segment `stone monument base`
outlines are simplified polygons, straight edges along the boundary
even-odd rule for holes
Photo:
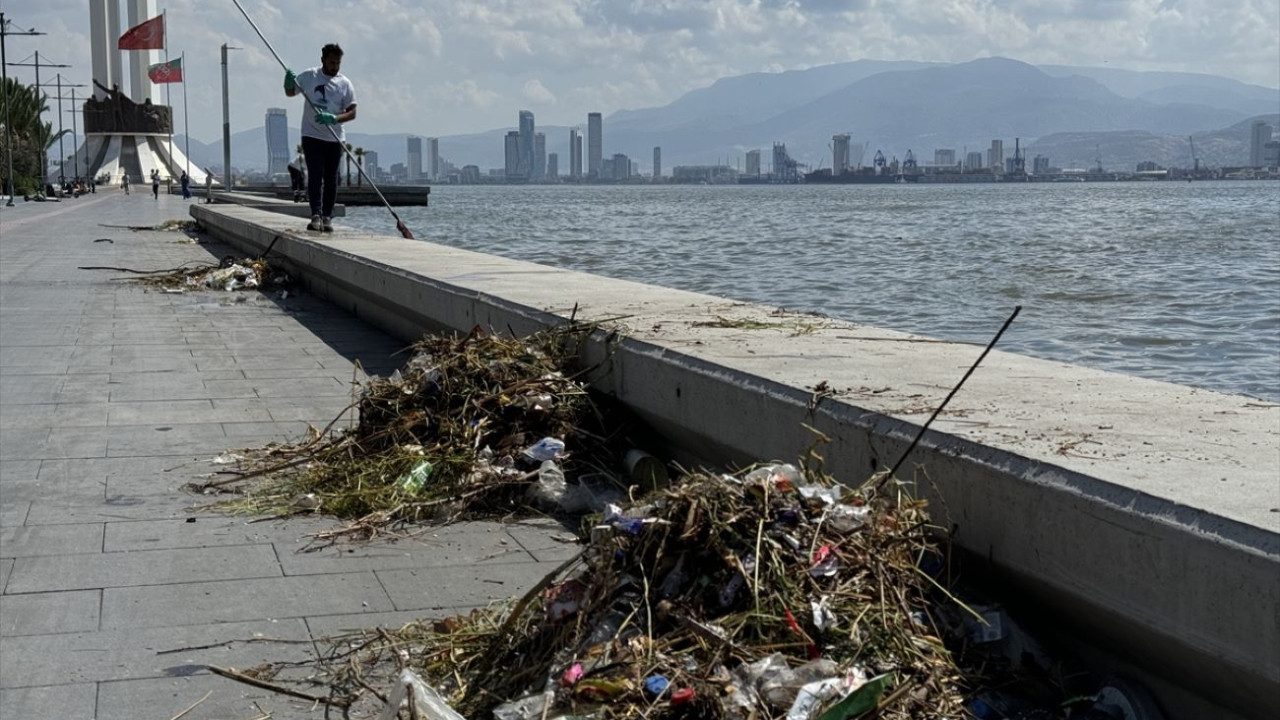
[[[170,136],[166,134],[114,133],[91,133],[85,135],[84,143],[77,151],[81,176],[96,178],[100,184],[119,184],[124,175],[128,175],[131,183],[149,183],[152,170],[158,170],[162,181],[178,182],[182,173],[187,172],[191,179],[192,187],[204,187],[206,170],[188,160],[177,142],[170,144]],[[70,178],[74,175],[76,160],[65,164],[65,169],[51,168],[52,181],[56,181],[58,172]]]

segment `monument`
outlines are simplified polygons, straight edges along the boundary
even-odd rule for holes
[[[189,161],[173,140],[173,109],[159,103],[159,89],[148,74],[149,68],[160,59],[156,49],[119,50],[122,33],[120,0],[89,0],[92,70],[94,93],[83,105],[84,143],[77,150],[80,167],[88,168],[87,175],[107,184],[118,183],[126,173],[133,183],[148,182],[153,170],[158,171],[162,181],[177,181],[183,172],[187,172],[194,187],[205,184],[205,170]],[[127,26],[131,39],[150,48],[163,46],[164,16],[157,16],[155,0],[123,0],[127,7]],[[128,63],[127,78],[125,71],[125,55]]]

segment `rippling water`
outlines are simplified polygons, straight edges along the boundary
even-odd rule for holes
[[[430,207],[397,209],[419,239],[598,274],[829,315],[853,322],[985,344],[1016,304],[1025,307],[999,347],[1029,355],[1271,400],[1280,400],[1280,183],[1250,182],[1132,183],[936,186],[435,186]],[[396,235],[391,217],[383,208],[351,208],[345,224]]]

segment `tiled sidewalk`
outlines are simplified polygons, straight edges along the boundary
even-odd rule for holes
[[[558,526],[473,523],[434,529],[409,542],[300,553],[307,533],[335,525],[327,517],[255,522],[192,510],[202,501],[181,486],[217,468],[208,461],[226,449],[300,437],[308,423],[324,426],[348,403],[355,359],[371,372],[388,373],[402,344],[311,297],[206,291],[171,295],[121,281],[127,272],[76,269],[79,265],[161,269],[231,254],[230,248],[185,242],[184,234],[123,229],[187,217],[187,204],[175,196],[124,195],[112,190],[76,200],[0,208],[0,719],[61,720],[171,718],[212,691],[212,695],[183,717],[188,720],[341,717],[336,712],[212,676],[204,664],[247,668],[270,660],[301,659],[312,651],[311,641],[344,630],[446,615],[524,591],[573,552]],[[255,637],[294,640],[301,644],[247,642]]]

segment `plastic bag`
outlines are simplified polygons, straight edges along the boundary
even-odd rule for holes
[[[397,683],[389,698],[387,706],[378,720],[395,720],[403,704],[410,701],[413,705],[416,715],[427,720],[467,720],[449,706],[441,696],[415,673],[408,669],[403,669],[400,673]]]

